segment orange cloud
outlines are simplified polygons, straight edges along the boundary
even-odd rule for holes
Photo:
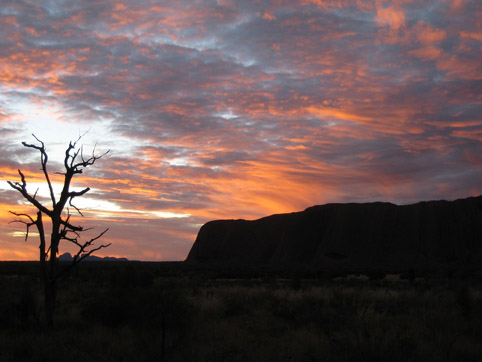
[[[368,122],[372,120],[372,118],[360,115],[350,113],[339,109],[335,109],[326,107],[321,107],[311,106],[306,108],[306,111],[311,114],[321,117],[332,117],[338,119],[356,122]]]
[[[409,54],[426,61],[432,61],[437,59],[443,54],[442,50],[436,47],[432,46],[429,46],[421,48],[409,51]]]
[[[419,42],[423,44],[438,44],[446,38],[446,31],[442,29],[434,27],[427,23],[423,21],[419,21],[416,26],[413,27],[413,31]]]
[[[395,31],[405,27],[405,15],[404,11],[400,9],[395,6],[387,6],[381,5],[377,6],[376,21],[381,26],[387,26],[391,29]]]
[[[468,32],[462,31],[461,30],[460,35],[462,38],[466,38],[476,40],[480,42],[482,42],[482,32]]]
[[[270,20],[268,21],[276,20],[276,16],[267,12],[265,12],[262,17],[263,19]]]

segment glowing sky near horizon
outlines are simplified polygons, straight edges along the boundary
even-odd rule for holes
[[[113,245],[98,255],[124,256],[136,260],[184,260],[202,223],[219,218],[257,218],[275,213],[298,211],[312,205],[333,202],[387,201],[402,204],[431,199],[454,199],[482,194],[482,2],[474,0],[395,1],[275,0],[241,1],[221,0],[175,1],[129,0],[122,1],[2,0],[0,8],[0,260],[37,259],[38,243],[34,236],[25,244],[21,225],[7,223],[13,219],[8,210],[28,210],[17,193],[8,187],[6,180],[18,181],[17,168],[24,170],[31,191],[42,185],[37,153],[21,146],[21,140],[33,143],[32,132],[46,143],[51,159],[50,169],[57,172],[68,142],[82,134],[85,151],[111,152],[73,183],[75,187],[92,187],[92,191],[79,203],[86,217],[74,216],[78,224],[110,229],[103,239]]]

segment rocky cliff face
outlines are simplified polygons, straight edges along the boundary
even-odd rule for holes
[[[239,220],[219,220],[206,223],[200,230],[196,240],[187,258],[187,262],[248,266],[272,266],[276,267],[297,266],[316,268],[335,266],[370,267],[407,267],[425,265],[441,265],[480,264],[482,260],[482,196],[452,201],[433,201],[401,206],[388,203],[338,204],[329,204],[311,207],[302,212],[274,215],[253,221]]]

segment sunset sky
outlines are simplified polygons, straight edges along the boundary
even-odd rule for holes
[[[482,6],[481,0],[390,1],[278,0],[239,1],[221,0],[173,1],[135,0],[1,0],[0,11],[0,260],[37,260],[38,242],[34,233],[25,244],[23,225],[13,223],[9,210],[34,212],[5,181],[18,181],[18,167],[26,174],[30,192],[42,185],[38,153],[21,145],[21,141],[35,143],[32,133],[45,142],[50,158],[50,172],[62,171],[60,164],[69,141],[86,132],[82,142],[87,153],[111,151],[73,182],[73,186],[93,188],[77,205],[85,211],[83,218],[75,213],[72,220],[96,231],[111,228],[102,241],[113,243],[97,255],[123,256],[138,260],[184,260],[201,225],[212,219],[229,218],[253,219],[276,213],[299,211],[313,205],[334,202],[386,201],[401,204],[433,199],[454,199],[482,194]],[[39,197],[46,202],[46,188],[40,188]],[[61,252],[74,250],[61,244]]]

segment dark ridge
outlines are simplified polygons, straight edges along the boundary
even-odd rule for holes
[[[92,255],[90,255],[83,260],[85,261],[128,261],[128,259],[127,258],[123,258],[109,257],[110,256],[104,257],[100,257]],[[67,252],[59,256],[59,261],[64,261],[68,262],[73,260],[73,256],[69,253]]]
[[[256,267],[328,269],[350,268],[367,269],[404,269],[419,267],[436,267],[482,266],[482,196],[450,201],[430,201],[400,206],[384,202],[336,204],[313,206],[301,212],[274,215],[251,221],[241,220],[215,220],[203,225],[185,262],[198,264],[249,267]]]

